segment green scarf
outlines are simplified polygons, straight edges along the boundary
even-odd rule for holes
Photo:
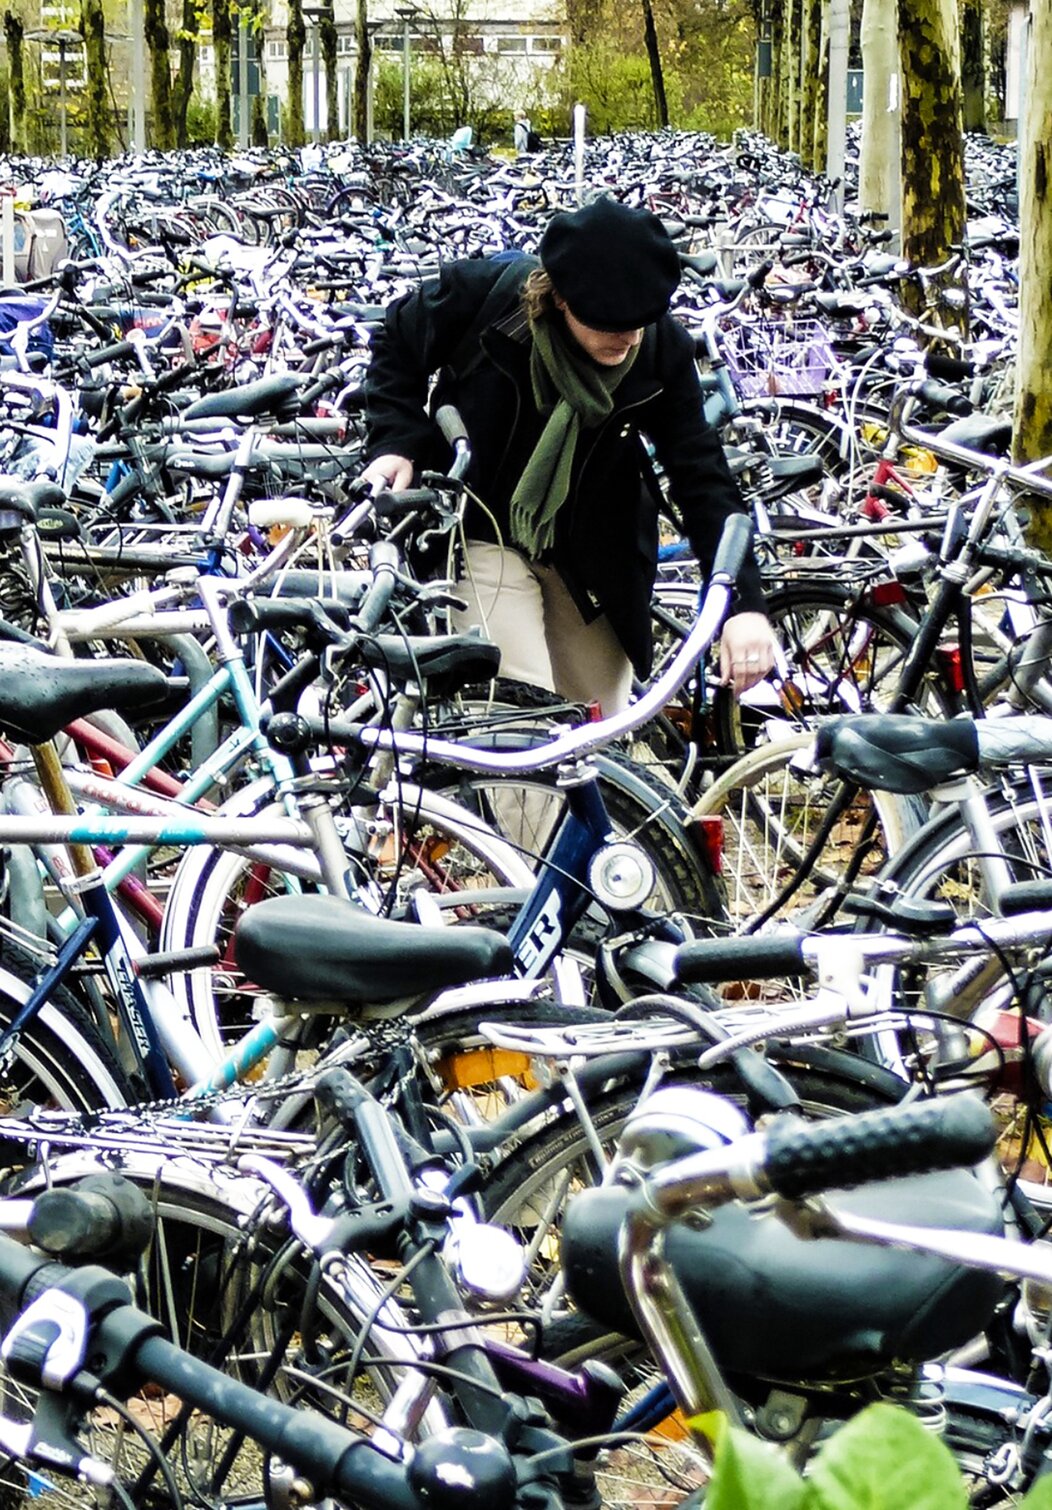
[[[604,368],[591,361],[551,320],[530,321],[531,325],[530,375],[534,400],[541,415],[547,415],[547,422],[513,493],[510,506],[511,540],[530,560],[537,560],[553,543],[556,514],[568,495],[574,453],[581,430],[596,428],[613,410],[613,392],[632,366],[640,348],[636,346],[619,366]]]

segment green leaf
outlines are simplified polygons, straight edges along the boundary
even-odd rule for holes
[[[719,1436],[712,1479],[704,1500],[705,1510],[799,1510],[803,1503],[805,1485],[776,1449],[741,1431],[726,1429]]]
[[[1046,1476],[1031,1488],[1019,1505],[1019,1510],[1052,1510],[1052,1477]]]
[[[943,1442],[929,1433],[907,1410],[886,1404],[875,1404],[867,1408],[830,1438],[817,1455],[808,1479],[807,1510],[940,1510],[966,1510],[967,1495],[955,1461]]]

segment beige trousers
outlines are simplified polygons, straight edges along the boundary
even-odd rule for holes
[[[597,703],[606,716],[627,706],[632,684],[632,667],[605,615],[586,624],[557,571],[552,568],[528,561],[516,551],[485,542],[469,541],[466,546],[464,575],[457,585],[458,594],[468,602],[467,610],[452,614],[457,631],[476,625],[502,650],[501,676],[536,685],[576,702]]]

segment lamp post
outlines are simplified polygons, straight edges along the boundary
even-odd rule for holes
[[[403,27],[403,140],[408,142],[410,138],[410,22],[417,13],[416,6],[395,6],[395,14],[402,19]]]
[[[44,45],[50,44],[58,48],[58,80],[59,102],[60,155],[64,159],[68,154],[68,109],[67,76],[68,50],[72,47],[82,47],[83,41],[80,32],[67,28],[63,29],[43,29],[24,33],[25,40],[38,42]]]
[[[302,6],[302,14],[312,22],[312,47],[311,56],[312,78],[312,104],[313,118],[312,139],[314,143],[319,143],[321,139],[320,115],[321,103],[320,71],[321,55],[320,23],[326,12],[326,6],[319,4]]]

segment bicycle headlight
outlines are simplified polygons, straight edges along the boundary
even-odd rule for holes
[[[610,908],[631,909],[641,906],[653,892],[656,882],[656,872],[652,861],[643,849],[631,841],[616,841],[603,846],[591,860],[588,873],[589,886],[599,901]]]

